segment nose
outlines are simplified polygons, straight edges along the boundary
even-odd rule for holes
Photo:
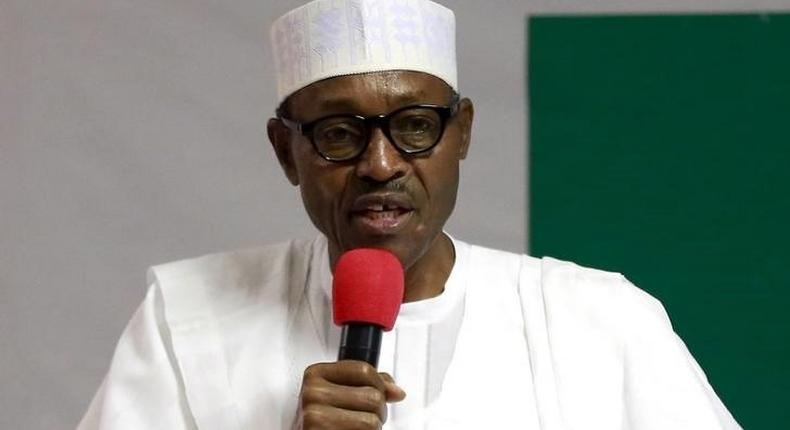
[[[405,176],[408,170],[408,162],[404,157],[390,141],[385,135],[380,128],[376,127],[371,133],[370,142],[358,161],[356,167],[356,173],[358,177],[371,180],[378,182],[387,182]]]

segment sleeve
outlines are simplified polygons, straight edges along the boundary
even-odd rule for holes
[[[131,319],[119,340],[108,372],[76,430],[133,430],[145,429],[192,430],[196,429],[189,410],[171,346],[168,329],[164,319],[161,293],[157,285],[152,284],[144,300]]]
[[[622,278],[623,283],[632,299],[624,311],[629,322],[624,337],[624,388],[626,429],[645,430],[674,428],[681,429],[741,430],[741,428],[721,401],[708,381],[703,371],[680,338],[674,331],[666,311],[660,302]]]
[[[723,404],[709,383],[704,373],[674,330],[663,306],[659,301],[635,286],[620,274],[584,268],[568,262],[544,258],[540,274],[543,294],[533,301],[544,304],[546,340],[532,348],[531,356],[543,357],[544,371],[553,377],[536,382],[537,388],[555,386],[559,413],[563,425],[554,427],[568,429],[675,430],[738,430],[742,429]],[[544,400],[555,391],[544,389]],[[542,318],[532,318],[539,323]]]

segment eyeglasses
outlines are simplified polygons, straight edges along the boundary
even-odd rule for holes
[[[402,153],[412,155],[429,151],[441,140],[448,120],[456,114],[458,109],[458,97],[454,97],[450,106],[423,104],[404,107],[386,114],[365,117],[360,115],[346,114],[326,116],[307,123],[300,123],[283,117],[279,117],[287,127],[300,133],[308,138],[317,152],[326,160],[338,162],[352,160],[364,152],[369,144],[374,127],[380,128],[389,141]]]

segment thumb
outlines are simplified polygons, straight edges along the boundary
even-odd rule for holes
[[[379,374],[384,383],[385,387],[385,395],[388,402],[397,402],[401,401],[406,397],[406,393],[402,388],[397,385],[391,375],[383,372]]]

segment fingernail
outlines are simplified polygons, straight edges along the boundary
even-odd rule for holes
[[[405,397],[406,395],[406,393],[401,387],[394,383],[388,383],[388,384],[394,391],[398,392],[401,396],[401,397]]]

